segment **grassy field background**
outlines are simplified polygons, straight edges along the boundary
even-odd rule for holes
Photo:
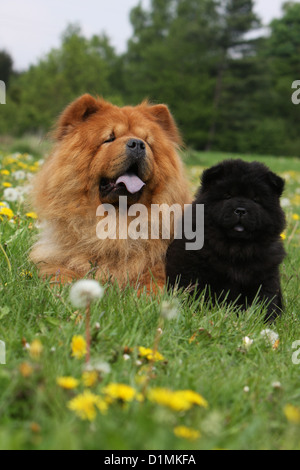
[[[163,301],[172,302],[170,295],[164,292],[158,299],[138,298],[135,291],[129,288],[121,293],[116,287],[108,287],[102,299],[91,306],[92,343],[91,356],[93,365],[86,375],[84,356],[78,359],[72,355],[72,339],[85,335],[84,312],[73,307],[69,300],[70,285],[53,288],[37,278],[37,272],[27,259],[28,252],[37,232],[35,215],[26,204],[26,195],[21,188],[28,185],[49,147],[47,142],[38,143],[32,139],[17,141],[1,140],[0,147],[0,338],[6,344],[6,364],[0,365],[0,449],[7,449],[256,449],[300,449],[300,367],[294,342],[300,339],[300,225],[300,160],[295,158],[280,158],[234,155],[249,161],[259,159],[286,179],[286,188],[282,201],[287,216],[288,226],[283,236],[288,255],[282,266],[282,283],[285,307],[285,314],[269,327],[263,324],[262,307],[254,305],[245,314],[238,317],[228,306],[207,306],[200,300],[190,303],[183,293],[178,298],[178,315],[172,321],[161,317]],[[230,156],[218,153],[198,153],[187,150],[183,155],[192,189],[196,190],[203,169]],[[18,189],[20,196],[17,201],[7,201],[8,188]],[[267,328],[279,335],[270,342],[260,333]],[[77,411],[69,408],[77,396]],[[153,356],[147,348],[155,351],[157,345],[159,354]]]

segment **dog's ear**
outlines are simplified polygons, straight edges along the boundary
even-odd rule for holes
[[[171,114],[167,106],[163,104],[148,106],[147,110],[158,124],[159,124],[169,137],[171,141],[180,146],[183,144],[179,131]]]
[[[222,177],[224,173],[224,169],[222,164],[218,164],[204,171],[201,177],[201,184],[202,182],[201,190],[204,191],[213,183],[217,180]]]
[[[284,179],[283,179],[274,173],[270,171],[266,174],[268,183],[279,197],[282,195],[284,189],[285,183]]]
[[[61,139],[71,130],[77,125],[86,120],[92,115],[96,113],[101,107],[101,102],[97,100],[88,94],[85,94],[80,97],[74,101],[64,110],[59,119],[56,128],[54,132],[54,137],[59,140]]]

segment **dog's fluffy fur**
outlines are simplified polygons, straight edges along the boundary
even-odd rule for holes
[[[177,152],[181,139],[174,121],[166,105],[151,105],[145,102],[135,107],[117,107],[103,100],[86,94],[69,105],[62,114],[58,122],[55,133],[56,142],[53,151],[43,166],[35,181],[33,196],[33,204],[38,214],[42,227],[40,237],[31,252],[30,257],[37,265],[41,276],[63,281],[80,278],[91,272],[100,280],[112,279],[122,286],[128,283],[151,288],[152,278],[160,288],[165,283],[165,255],[170,240],[97,239],[96,230],[97,222],[96,211],[99,204],[108,203],[113,204],[118,212],[118,200],[120,195],[128,195],[128,204],[139,203],[146,205],[150,219],[150,204],[178,204],[182,206],[190,201],[182,164]],[[117,178],[127,172],[133,173],[145,184],[141,190],[133,193],[129,192],[124,184],[116,184]]]
[[[279,271],[279,266],[285,254],[280,235],[285,227],[285,217],[280,205],[279,199],[284,187],[284,181],[262,164],[257,162],[248,163],[241,160],[228,160],[203,172],[202,185],[193,204],[194,216],[196,204],[204,204],[204,247],[198,251],[185,251],[186,239],[174,240],[167,252],[167,274],[171,286],[189,287],[194,291],[196,286],[198,294],[206,289],[206,297],[220,300],[225,299],[246,309],[256,298],[268,304],[267,318],[274,318],[281,312],[282,304]]]

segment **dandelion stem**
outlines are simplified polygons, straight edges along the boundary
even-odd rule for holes
[[[86,363],[89,363],[90,359],[91,340],[90,329],[90,302],[89,302],[86,309],[86,336],[87,350],[86,359]]]
[[[0,244],[0,248],[3,253],[7,263],[10,274],[12,271],[12,269],[10,261],[1,243]]]
[[[147,388],[152,377],[153,363],[154,365],[155,359],[156,353],[157,353],[160,340],[163,323],[163,319],[160,317],[157,329],[156,330],[156,334],[155,336],[151,359],[149,359],[149,367],[148,367],[146,380],[145,380],[142,392],[143,396],[145,397],[147,389]]]
[[[299,221],[297,221],[291,234],[287,241],[287,247],[290,244],[297,230],[299,223]]]

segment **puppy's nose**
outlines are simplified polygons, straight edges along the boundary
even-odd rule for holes
[[[247,210],[246,209],[242,207],[239,207],[233,212],[237,215],[241,217],[242,216],[243,216],[247,214]]]
[[[142,140],[138,139],[130,139],[126,144],[126,149],[128,154],[132,155],[138,158],[144,157],[146,153],[146,149],[145,144]]]

